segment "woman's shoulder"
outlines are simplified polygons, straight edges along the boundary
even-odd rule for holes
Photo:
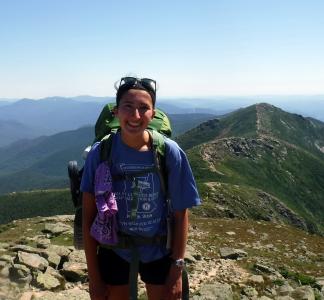
[[[169,138],[166,138],[165,141],[165,155],[167,160],[170,161],[170,160],[173,162],[177,161],[182,160],[183,157],[186,157],[186,154],[178,144],[177,142]]]
[[[167,152],[178,152],[182,150],[176,141],[173,140],[167,137],[165,137],[165,143]]]
[[[99,156],[100,146],[100,142],[97,142],[92,145],[90,150],[88,154],[87,155],[86,159],[89,161],[90,160],[97,160]]]

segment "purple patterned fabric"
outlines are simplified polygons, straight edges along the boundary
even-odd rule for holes
[[[90,229],[90,233],[96,240],[102,244],[114,245],[118,243],[117,231],[118,231],[116,215],[118,210],[116,201],[114,193],[112,193],[112,179],[109,167],[107,162],[103,162],[97,167],[95,175],[95,194],[96,204],[98,212],[96,217]]]

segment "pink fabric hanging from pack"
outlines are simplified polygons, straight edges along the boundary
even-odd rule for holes
[[[95,194],[96,204],[98,212],[90,230],[92,237],[102,244],[113,245],[117,244],[118,240],[117,233],[118,229],[116,215],[118,211],[117,204],[114,193],[112,191],[112,178],[109,167],[107,162],[103,162],[96,168],[95,179]]]

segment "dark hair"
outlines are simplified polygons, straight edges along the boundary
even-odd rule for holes
[[[156,95],[154,91],[150,89],[146,88],[138,81],[137,82],[133,84],[129,84],[127,83],[120,86],[117,91],[116,96],[116,104],[118,108],[121,99],[124,93],[131,89],[143,90],[147,92],[151,96],[153,107],[155,107]]]

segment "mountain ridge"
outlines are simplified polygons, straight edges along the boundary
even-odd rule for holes
[[[207,183],[214,182],[227,183],[233,185],[240,185],[243,190],[247,186],[262,190],[276,198],[304,220],[308,231],[313,232],[324,232],[324,204],[322,200],[324,193],[324,154],[321,150],[324,140],[324,135],[320,121],[314,125],[313,121],[296,114],[290,114],[272,105],[261,103],[234,112],[225,117],[208,121],[178,137],[177,142],[186,149],[201,191],[205,197],[212,192]],[[232,197],[228,197],[222,209],[229,207]],[[220,201],[217,197],[212,200],[209,196],[208,200],[219,205]],[[247,197],[243,202],[248,203]],[[239,216],[244,218],[244,213]]]

